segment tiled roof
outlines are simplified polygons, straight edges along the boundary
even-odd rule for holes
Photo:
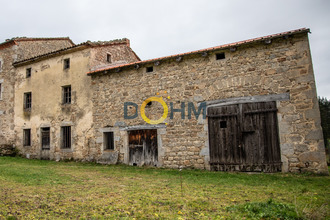
[[[229,48],[236,47],[246,44],[254,43],[255,42],[264,41],[268,39],[272,39],[280,37],[287,36],[294,34],[309,32],[310,32],[310,29],[306,28],[302,28],[300,29],[294,30],[280,33],[251,39],[237,42],[218,46],[199,50],[190,52],[184,53],[168,56],[142,61],[114,66],[109,67],[95,70],[87,73],[88,75],[92,75],[97,73],[101,73],[105,71],[108,71],[116,69],[125,68],[144,64],[151,63],[164,60],[176,58],[184,56],[202,53],[216,50]]]
[[[5,41],[7,42],[0,43],[0,49],[3,49],[11,46],[17,44],[15,41],[11,40],[9,41]]]
[[[126,44],[129,46],[130,43],[128,39],[124,38],[123,39],[119,39],[108,41],[104,41],[92,42],[90,41],[84,42],[80,44],[69,47],[54,51],[44,54],[27,59],[23,60],[14,63],[12,64],[16,67],[21,66],[34,62],[42,60],[59,55],[59,54],[63,54],[84,49],[88,47],[96,47],[112,45],[121,44]]]

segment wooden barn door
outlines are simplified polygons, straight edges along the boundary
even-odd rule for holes
[[[137,130],[129,131],[129,164],[132,165],[138,165],[157,166],[158,162],[158,155],[157,134],[157,130],[155,129],[149,129],[145,130]]]
[[[239,118],[239,105],[231,105],[229,106],[225,106],[214,108],[209,108],[208,110],[210,153],[210,161],[212,168],[216,169],[225,170],[232,170],[232,166],[234,166],[242,163],[242,152],[240,146],[241,144],[239,134],[240,127]]]
[[[258,103],[252,103],[240,104],[216,107],[212,107],[208,109],[209,132],[210,158],[210,165],[213,170],[232,171],[249,171],[272,172],[281,171],[280,153],[276,113],[277,111],[275,102],[262,102]]]

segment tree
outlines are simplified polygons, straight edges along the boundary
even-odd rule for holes
[[[323,132],[324,139],[325,145],[328,148],[330,148],[330,101],[323,97],[322,98],[318,97],[320,111],[321,117],[321,124]]]

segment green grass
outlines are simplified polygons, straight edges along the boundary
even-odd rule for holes
[[[330,178],[326,176],[318,176],[311,174],[254,174],[213,172],[197,170],[185,170],[181,171],[168,169],[133,167],[122,165],[112,165],[108,166],[91,163],[61,162],[34,160],[29,160],[21,158],[0,157],[0,219],[71,219],[214,219],[329,219]]]

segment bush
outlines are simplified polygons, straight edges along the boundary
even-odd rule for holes
[[[293,205],[290,205],[281,203],[277,203],[275,202],[271,199],[270,199],[266,202],[261,202],[247,203],[239,205],[232,206],[228,208],[227,209],[227,210],[232,212],[234,216],[235,214],[241,217],[246,217],[250,219],[283,219],[292,220],[303,219],[298,216],[298,215]]]

